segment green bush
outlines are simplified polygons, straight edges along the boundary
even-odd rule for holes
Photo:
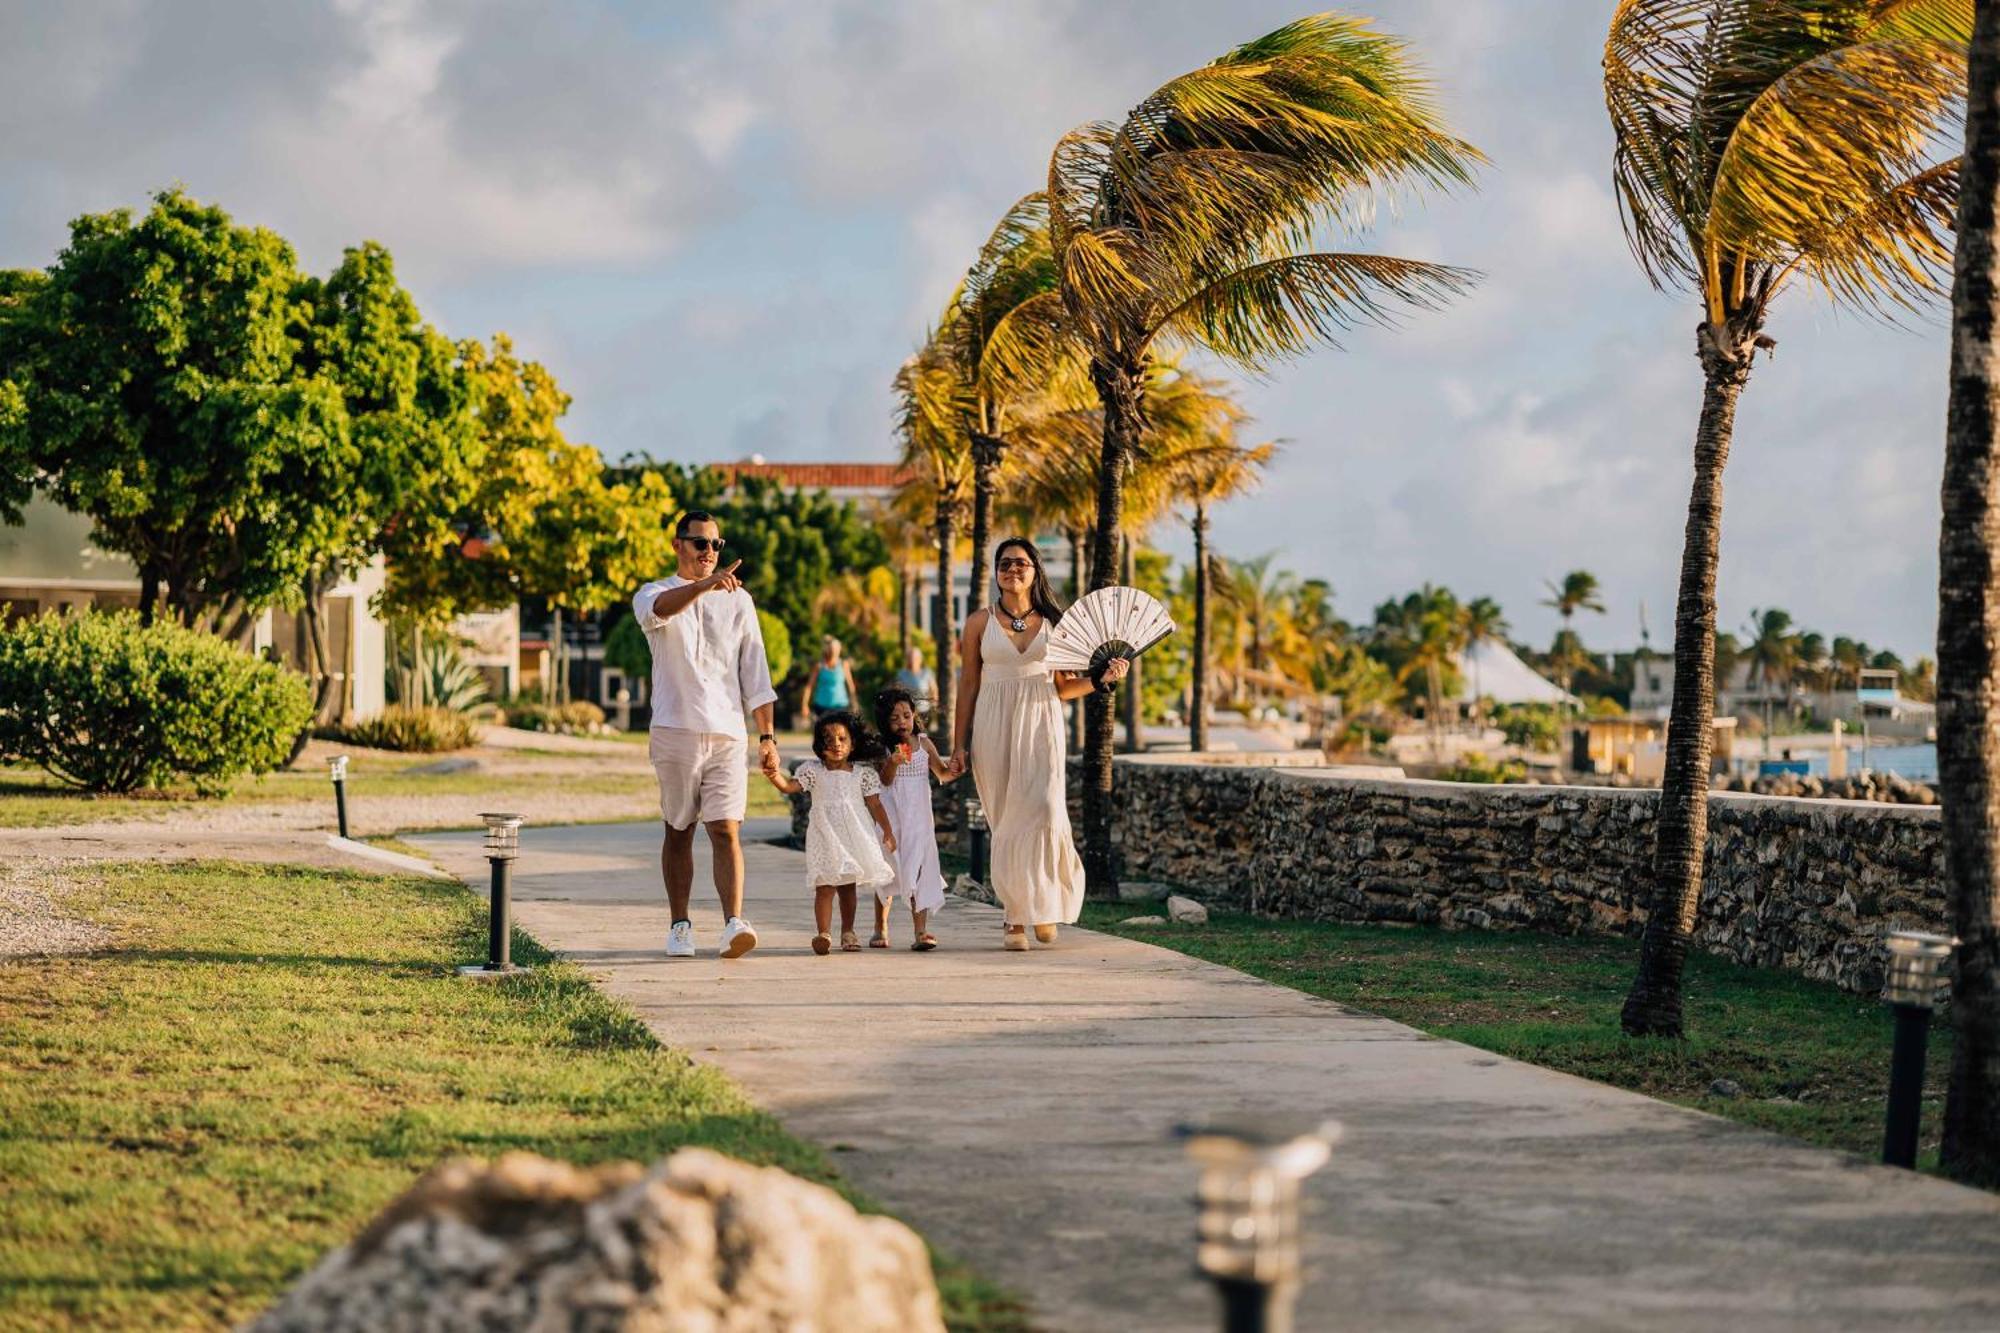
[[[459,644],[450,635],[434,631],[421,637],[421,671],[414,663],[410,630],[403,628],[391,634],[387,683],[388,702],[409,705],[415,702],[418,683],[422,683],[423,705],[460,713],[476,713],[487,699],[488,692],[485,680],[478,670],[463,659]]]
[[[1455,765],[1439,774],[1442,781],[1482,784],[1516,783],[1526,779],[1526,766],[1518,761],[1495,762],[1480,754],[1466,754]]]
[[[419,753],[432,753],[466,748],[476,742],[478,733],[473,721],[461,713],[442,708],[413,708],[392,704],[381,713],[355,723],[326,729],[322,734],[331,739],[360,747]]]
[[[1500,705],[1495,711],[1492,719],[1509,744],[1542,752],[1552,752],[1557,749],[1561,739],[1562,721],[1558,708],[1544,704]]]
[[[526,730],[555,734],[585,735],[603,732],[606,728],[606,715],[600,707],[588,701],[574,701],[556,706],[524,697],[508,704],[504,711],[509,725]]]
[[[603,653],[605,662],[630,677],[648,678],[651,667],[650,647],[635,615],[626,615],[617,622],[605,639]]]
[[[284,764],[313,707],[305,681],[277,665],[255,659],[213,636],[161,621],[144,628],[132,611],[64,616],[50,613],[0,630],[0,756],[40,766],[63,781],[96,792],[127,792],[186,780],[205,794],[220,793],[244,773],[265,772]]]
[[[763,640],[770,676],[774,682],[783,681],[790,673],[794,659],[794,648],[789,630],[783,622],[768,612],[758,608],[757,616]]]

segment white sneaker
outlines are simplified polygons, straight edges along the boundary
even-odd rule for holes
[[[672,958],[691,958],[696,956],[691,923],[685,921],[675,923],[671,926],[666,947],[666,956]]]
[[[734,959],[743,956],[756,947],[758,939],[755,929],[742,917],[730,917],[727,922],[722,937],[720,956],[726,959]]]

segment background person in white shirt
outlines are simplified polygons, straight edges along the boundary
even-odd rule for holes
[[[646,584],[634,597],[634,611],[652,656],[652,709],[649,754],[659,780],[665,832],[660,864],[672,914],[666,955],[691,958],[695,952],[689,909],[692,888],[694,826],[698,821],[709,830],[715,884],[725,921],[720,955],[738,958],[755,947],[758,935],[742,915],[743,865],[739,834],[747,803],[746,711],[753,712],[759,728],[760,766],[767,775],[779,767],[772,726],[775,699],[762,638],[751,597],[736,576],[740,560],[718,570],[723,542],[717,522],[706,512],[690,511],[678,521],[674,542],[678,564],[676,575]]]

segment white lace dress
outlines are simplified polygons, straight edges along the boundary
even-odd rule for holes
[[[844,770],[830,770],[817,760],[806,760],[793,772],[794,779],[812,795],[806,845],[808,880],[813,886],[853,884],[870,887],[895,881],[896,875],[882,848],[880,831],[867,807],[866,797],[881,795],[881,778],[872,766],[865,765]]]

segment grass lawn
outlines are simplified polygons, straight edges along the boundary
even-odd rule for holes
[[[568,795],[628,796],[641,806],[657,799],[656,779],[640,754],[629,762],[611,756],[524,750],[481,754],[481,768],[444,773],[415,771],[454,756],[351,750],[347,787],[351,797],[490,796],[515,803],[513,808],[532,808],[546,798]],[[239,780],[224,797],[201,797],[190,788],[142,792],[121,796],[97,796],[69,787],[40,769],[0,765],[0,827],[46,827],[99,821],[149,818],[222,804],[237,805],[320,803],[333,810],[332,784],[323,762],[308,758],[299,767]],[[784,798],[769,783],[752,777],[748,816],[789,815]],[[535,772],[508,771],[523,759],[538,765]]]
[[[840,1187],[826,1156],[786,1134],[720,1074],[659,1045],[636,1018],[521,936],[514,955],[541,970],[501,986],[459,982],[450,968],[483,953],[483,908],[457,885],[288,867],[211,864],[111,868],[75,888],[66,909],[116,927],[121,943],[103,954],[0,964],[0,1329],[222,1327],[252,1314],[441,1156],[525,1149],[575,1162],[655,1158],[681,1145],[700,1144]],[[956,1328],[1019,1329],[1019,1307],[959,1267],[941,1262],[938,1273]]]
[[[1879,1002],[1786,973],[1740,966],[1703,954],[1691,955],[1686,974],[1688,1040],[1679,1043],[1629,1039],[1619,1030],[1618,1014],[1637,962],[1636,940],[1267,920],[1215,912],[1208,927],[1124,927],[1119,920],[1155,911],[1147,904],[1090,903],[1081,924],[1173,949],[1409,1024],[1429,1033],[1873,1158],[1880,1152],[1892,1031],[1890,1014]],[[1953,1034],[1942,1021],[1932,1030],[1920,1165],[1934,1169]],[[1713,1096],[1710,1084],[1727,1079],[1742,1087],[1739,1097]]]

